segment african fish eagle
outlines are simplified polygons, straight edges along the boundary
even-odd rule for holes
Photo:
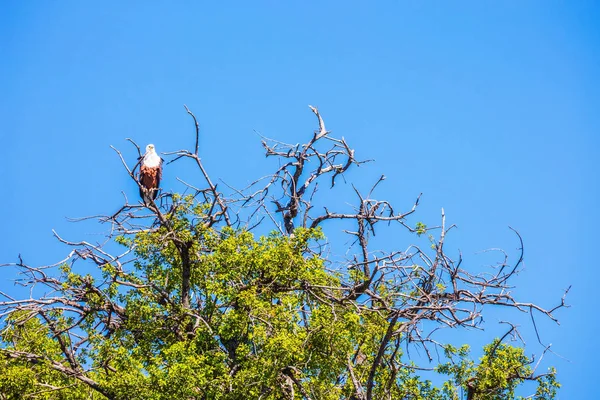
[[[156,152],[153,144],[148,144],[146,147],[146,152],[143,157],[140,164],[139,180],[140,186],[140,195],[145,204],[150,204],[149,199],[155,200],[158,194],[158,190],[162,176],[162,159]]]

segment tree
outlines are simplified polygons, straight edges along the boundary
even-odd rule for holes
[[[323,209],[316,208],[318,182],[333,187],[359,161],[346,140],[331,136],[318,110],[311,107],[319,126],[305,145],[289,145],[265,138],[261,141],[267,156],[281,161],[275,173],[227,195],[214,184],[199,158],[199,125],[193,113],[185,107],[195,124],[195,148],[165,153],[174,162],[192,161],[204,184],[185,184],[185,194],[165,193],[147,204],[127,202],[114,215],[98,217],[100,222],[112,224],[106,245],[68,241],[55,234],[58,240],[73,250],[63,262],[45,267],[30,266],[21,259],[12,265],[24,277],[21,281],[33,295],[19,300],[2,293],[1,311],[0,384],[1,398],[184,399],[513,399],[517,386],[526,381],[537,381],[536,399],[552,399],[559,387],[553,369],[541,374],[522,347],[505,344],[506,338],[519,335],[515,325],[508,323],[508,332],[485,347],[480,361],[469,358],[469,346],[456,347],[439,339],[435,332],[441,327],[456,329],[478,328],[482,323],[483,307],[495,306],[542,315],[555,321],[554,311],[565,306],[564,298],[551,310],[513,298],[508,284],[523,262],[522,239],[520,256],[512,266],[505,257],[498,268],[472,273],[461,267],[462,257],[455,261],[445,252],[444,242],[449,230],[442,209],[441,226],[409,225],[407,217],[417,211],[419,197],[407,212],[398,212],[389,202],[372,197],[383,175],[366,194],[353,187],[357,205],[349,211],[335,211],[331,199]],[[412,245],[407,250],[373,251],[370,245],[377,229],[388,224],[416,236],[429,235],[430,249]],[[418,346],[447,382],[437,387],[419,374],[424,370],[406,350]],[[336,244],[325,239],[325,231],[339,238],[340,229],[352,238],[349,255],[340,262],[328,253]],[[136,182],[137,165],[130,167],[119,150],[115,149],[132,180]],[[94,273],[82,274],[82,265],[94,265]]]

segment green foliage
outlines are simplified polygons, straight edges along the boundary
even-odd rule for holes
[[[427,227],[424,223],[420,222],[417,222],[415,229],[416,232],[418,236],[422,235],[423,234],[427,231]]]
[[[0,392],[5,398],[92,399],[272,399],[303,398],[302,391],[317,399],[352,399],[356,391],[351,374],[364,383],[390,324],[390,316],[374,307],[372,312],[358,312],[356,305],[330,289],[342,286],[340,276],[327,270],[327,262],[311,248],[324,238],[320,229],[296,229],[292,238],[275,233],[258,238],[248,231],[226,228],[218,230],[204,225],[208,205],[194,205],[191,198],[174,198],[183,205],[168,216],[168,223],[152,230],[115,238],[118,244],[133,251],[132,268],[127,269],[108,263],[101,265],[103,285],[91,276],[75,273],[67,263],[60,267],[64,299],[86,305],[86,315],[76,329],[79,335],[88,339],[87,344],[76,354],[81,365],[88,367],[84,375],[98,384],[106,396],[77,379],[52,367],[50,359],[68,367],[63,348],[74,337],[55,333],[73,326],[76,317],[64,307],[47,313],[43,317],[16,311],[7,319],[1,335],[2,347],[15,351],[41,355],[39,359],[0,357]],[[383,355],[383,361],[374,372],[373,399],[459,399],[459,389],[475,391],[477,400],[513,399],[516,387],[533,372],[523,350],[495,341],[484,348],[484,354],[477,364],[468,357],[469,347],[445,347],[448,362],[438,366],[437,372],[450,376],[439,388],[416,374],[416,369],[406,363],[401,344],[403,337],[399,335]],[[559,387],[553,371],[539,380],[535,399],[552,399]],[[187,264],[191,266],[190,284],[191,302],[188,308],[182,306],[182,275]],[[384,301],[391,299],[392,294],[383,283],[376,294]],[[358,271],[349,271],[354,282],[366,278]],[[418,223],[417,234],[426,232],[425,224]],[[438,283],[434,288],[441,294],[447,288]],[[399,329],[400,320],[391,327]]]
[[[510,346],[497,339],[484,347],[484,353],[478,364],[468,358],[469,352],[469,347],[465,345],[458,349],[451,346],[445,347],[446,354],[452,361],[438,366],[438,372],[452,376],[454,382],[458,387],[462,387],[464,391],[473,393],[473,399],[482,400],[498,400],[515,398],[515,390],[525,380],[532,376],[531,360],[525,356],[523,348]],[[560,386],[556,380],[556,371],[552,368],[549,373],[537,379],[538,384],[535,399],[553,399],[556,395],[556,391]],[[458,357],[458,361],[453,360]]]
[[[71,378],[50,367],[48,361],[14,359],[0,352],[0,393],[3,399],[20,399],[24,398],[47,399],[100,399],[104,398],[86,385]],[[7,346],[20,352],[42,354],[55,361],[60,361],[62,354],[57,342],[53,339],[45,325],[31,313],[15,312],[5,321],[7,325],[2,332],[3,347]]]

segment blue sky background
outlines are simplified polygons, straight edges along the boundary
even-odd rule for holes
[[[68,223],[65,218],[115,212],[122,203],[122,190],[135,199],[138,193],[109,145],[123,149],[133,162],[134,155],[124,138],[155,144],[159,152],[193,146],[193,126],[182,105],[186,103],[202,123],[201,156],[212,176],[240,186],[268,172],[275,164],[263,157],[257,132],[294,144],[306,140],[316,125],[307,104],[318,105],[332,134],[345,137],[361,158],[374,158],[378,162],[352,170],[348,177],[364,189],[383,172],[388,178],[377,195],[408,211],[417,195],[424,192],[417,219],[435,225],[444,206],[448,222],[458,224],[445,248],[462,251],[470,268],[482,267],[487,259],[477,251],[499,246],[516,255],[518,244],[508,225],[520,231],[525,241],[525,269],[515,281],[517,298],[550,307],[558,302],[566,286],[574,285],[567,299],[572,308],[559,311],[560,327],[538,318],[543,340],[560,356],[546,355],[547,365],[556,365],[563,386],[559,399],[592,399],[597,392],[598,268],[595,262],[598,246],[600,59],[600,3],[590,1],[419,2],[413,1],[313,1],[262,1],[246,2],[83,2],[3,1],[0,7],[0,148],[2,152],[0,211],[0,262],[14,262],[19,252],[30,264],[48,264],[62,259],[68,251],[52,238],[51,228],[70,240],[100,240],[107,226]],[[485,331],[474,343],[484,343],[505,330],[497,321],[512,318],[500,312],[489,314]],[[528,353],[540,353],[527,318],[521,325],[528,341]],[[175,170],[165,170],[164,189],[179,189],[177,184]],[[11,274],[3,269],[0,290],[14,291]]]

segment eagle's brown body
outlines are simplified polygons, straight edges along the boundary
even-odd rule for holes
[[[148,145],[146,149],[146,153],[141,161],[139,177],[140,189],[140,196],[146,204],[150,203],[149,199],[156,200],[160,183],[162,176],[162,160],[156,153],[153,145]]]

